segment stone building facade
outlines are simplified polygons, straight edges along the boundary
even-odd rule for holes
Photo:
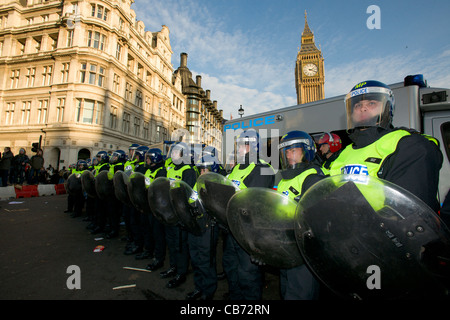
[[[170,139],[174,130],[187,128],[187,95],[183,92],[181,75],[175,72],[171,61],[173,52],[170,45],[169,28],[165,26],[158,32],[146,31],[144,23],[138,20],[131,6],[134,0],[74,0],[70,1],[50,0],[0,0],[0,146],[10,146],[15,154],[23,147],[31,157],[31,144],[40,140],[46,164],[61,168],[75,162],[81,158],[92,158],[99,151],[127,150],[130,144],[151,145]]]

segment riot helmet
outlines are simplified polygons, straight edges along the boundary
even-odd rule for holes
[[[108,163],[109,161],[109,156],[107,152],[105,151],[99,151],[96,156],[98,163]]]
[[[196,166],[199,170],[206,169],[210,172],[218,173],[220,169],[219,161],[215,158],[210,156],[203,156],[196,164]]]
[[[392,90],[385,84],[381,82],[373,80],[369,80],[367,81],[361,82],[354,86],[345,98],[345,103],[347,115],[347,130],[350,131],[357,128],[362,129],[370,127],[381,127],[386,129],[391,127],[392,123],[395,104],[394,96]]]
[[[132,159],[134,158],[134,153],[135,151],[140,145],[136,143],[134,143],[130,145],[128,149],[129,152],[128,153],[129,158]]]
[[[77,171],[82,170],[86,170],[88,167],[87,162],[84,160],[81,159],[77,161],[76,169]]]
[[[149,149],[148,149],[145,155],[146,160],[149,159],[150,159],[150,163],[148,163],[149,165],[153,164],[157,164],[163,161],[163,157],[162,152],[159,148],[151,148]]]
[[[281,138],[278,148],[280,152],[280,159],[282,170],[290,169],[294,169],[298,167],[300,163],[311,162],[314,158],[316,150],[314,141],[310,135],[305,132],[301,131],[290,131]]]
[[[340,138],[337,134],[328,132],[325,132],[320,138],[318,142],[318,146],[320,151],[321,146],[325,144],[329,146],[329,152],[334,153],[338,151],[342,148],[342,142]]]
[[[259,150],[259,146],[260,138],[258,133],[254,129],[250,129],[244,131],[237,136],[235,142],[235,149],[236,159],[237,163],[247,163],[246,159],[251,157],[252,161],[256,160]]]
[[[189,164],[192,162],[191,157],[191,153],[187,144],[183,142],[178,142],[174,144],[172,148],[171,153],[172,162],[176,165],[183,163],[185,164]]]
[[[110,163],[114,164],[119,163],[123,163],[127,160],[127,156],[125,152],[126,151],[121,150],[117,150],[113,152],[110,159]]]
[[[147,146],[140,146],[136,148],[134,152],[133,160],[137,159],[139,163],[140,162],[144,162],[145,160],[145,155],[149,149]]]

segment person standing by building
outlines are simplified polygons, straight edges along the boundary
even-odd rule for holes
[[[13,153],[11,151],[10,147],[5,147],[2,156],[0,160],[0,175],[2,182],[2,187],[7,187],[8,185],[9,174],[10,172],[12,161],[14,157]]]
[[[31,169],[29,177],[29,184],[38,184],[39,180],[39,176],[41,171],[44,167],[43,149],[38,149],[35,155],[32,156],[30,160]]]
[[[29,161],[29,157],[26,154],[26,152],[24,148],[20,148],[19,153],[14,158],[14,162],[13,160],[14,166],[14,170],[15,174],[14,183],[18,183],[18,184],[22,185],[26,177],[25,176],[25,171],[26,165]]]

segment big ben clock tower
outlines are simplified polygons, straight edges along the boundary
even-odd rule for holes
[[[301,46],[297,56],[295,72],[295,83],[297,95],[297,103],[302,104],[323,99],[324,97],[324,60],[321,51],[316,46],[314,42],[314,36],[308,25],[306,11],[305,12],[305,26],[301,38]]]

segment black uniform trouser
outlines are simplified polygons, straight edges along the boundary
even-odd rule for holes
[[[288,269],[280,269],[280,281],[281,297],[285,300],[317,300],[319,296],[319,292],[320,284],[315,278],[311,272],[307,267],[305,263],[302,265]]]
[[[218,227],[209,225],[204,233],[198,236],[188,233],[188,238],[189,252],[194,273],[194,279],[195,289],[201,291],[205,297],[212,298],[217,288],[216,254],[216,249],[218,241]]]
[[[178,274],[183,275],[187,274],[189,263],[189,256],[187,238],[187,231],[182,229],[178,226],[167,226],[166,224],[165,229],[166,235],[166,239],[169,251],[170,265],[176,267]]]
[[[263,273],[260,267],[252,262],[248,253],[240,246],[230,232],[225,238],[224,244],[223,261],[223,265],[224,271],[227,277],[229,288],[229,296],[231,300],[262,300]]]
[[[131,207],[129,211],[130,215],[130,228],[132,235],[133,241],[135,245],[142,248],[144,245],[144,236],[142,231],[142,227],[141,218],[142,214],[133,206],[134,207]]]
[[[85,201],[84,195],[81,191],[73,196],[73,200],[74,204],[73,205],[74,209],[74,213],[78,216],[81,216]]]
[[[108,216],[112,232],[119,232],[121,213],[122,215],[122,202],[115,197],[116,196],[110,196],[108,200]]]
[[[158,220],[153,214],[149,214],[148,216],[149,222],[152,228],[153,239],[155,245],[154,249],[154,253],[155,259],[159,260],[164,262],[166,254],[166,244],[165,225]]]
[[[107,201],[99,198],[95,198],[95,222],[96,226],[102,229],[104,229],[106,225],[107,204]]]
[[[75,199],[74,195],[70,194],[68,194],[67,201],[67,210],[70,212],[72,212],[74,208],[74,199]]]
[[[93,218],[95,215],[95,198],[88,196],[87,195],[86,202],[86,213],[88,217]]]
[[[150,217],[151,213],[140,213],[141,215],[141,224],[143,236],[143,245],[145,250],[152,253],[153,254],[155,247],[155,242],[154,240],[152,227],[153,227],[150,222],[149,215]]]

